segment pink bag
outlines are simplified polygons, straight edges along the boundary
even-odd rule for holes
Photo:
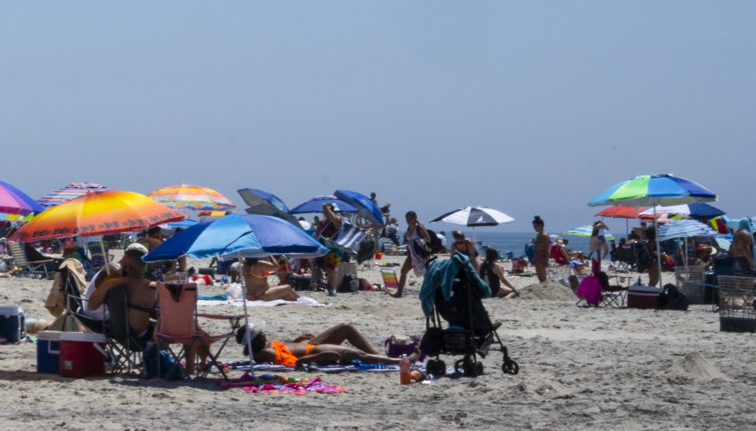
[[[598,278],[592,276],[588,276],[582,281],[578,287],[577,291],[577,295],[585,299],[588,305],[598,305],[600,301],[602,288],[601,284]]]

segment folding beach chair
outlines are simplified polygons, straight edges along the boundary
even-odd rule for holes
[[[397,276],[395,270],[382,269],[381,274],[386,291],[387,290],[392,288],[395,292],[399,287]]]
[[[28,257],[23,243],[19,242],[10,241],[7,243],[10,254],[13,259],[13,266],[21,268],[20,273],[32,277],[40,278],[43,276],[49,279],[50,277],[50,273],[55,271],[51,268],[57,267],[57,264],[55,260],[44,257],[32,260]],[[51,269],[47,269],[49,265]]]
[[[177,364],[186,357],[188,349],[203,346],[207,349],[209,363],[204,370],[200,370],[198,377],[205,377],[213,365],[222,373],[224,381],[228,379],[217,359],[230,338],[234,337],[236,330],[243,315],[229,316],[225,315],[197,314],[197,286],[193,284],[172,284],[158,283],[157,288],[159,311],[159,321],[157,335],[158,341],[161,346],[166,348]],[[199,330],[198,317],[220,320],[228,320],[230,324],[230,332],[218,335],[209,335]],[[213,353],[210,348],[216,341],[221,341],[220,347]],[[170,348],[170,344],[182,344],[181,349],[177,352]]]
[[[143,362],[142,354],[146,347],[146,341],[132,333],[129,319],[128,294],[126,284],[112,288],[107,292],[105,300],[105,318],[102,329],[107,341],[108,350],[113,361],[111,372],[115,373],[124,371],[129,372],[138,368]]]
[[[355,250],[359,244],[364,238],[368,231],[350,223],[346,222],[342,222],[341,228],[337,231],[332,240],[338,247],[348,250]]]
[[[102,244],[98,241],[87,242],[87,247],[90,257],[89,255],[92,270],[95,272],[99,271],[105,265],[106,261],[105,257],[107,251],[103,249]]]

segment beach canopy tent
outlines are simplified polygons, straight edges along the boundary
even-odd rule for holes
[[[87,237],[138,231],[164,223],[183,220],[184,215],[143,195],[134,192],[109,190],[105,192],[87,194],[50,208],[39,214],[22,226],[11,236],[10,240],[29,242],[78,236]]]
[[[593,225],[583,225],[585,226],[580,226],[570,229],[563,234],[568,235],[584,237],[592,237]],[[610,232],[606,231],[604,237],[608,240],[614,240],[615,238]]]
[[[197,211],[221,211],[235,209],[235,204],[230,200],[219,192],[210,188],[200,186],[181,184],[183,185],[171,186],[158,189],[148,194],[147,196],[171,208],[180,210],[187,209]]]
[[[170,238],[143,258],[147,262],[176,259],[184,255],[196,258],[223,257],[240,259],[247,256],[257,258],[275,255],[284,255],[288,257],[316,257],[325,255],[329,250],[296,225],[272,216],[250,214],[242,215],[232,214],[212,221],[194,225]],[[247,301],[243,300],[246,333],[245,338],[250,355],[250,365],[255,364],[252,355],[249,317],[247,309]],[[243,284],[242,291],[247,291]]]
[[[374,226],[379,227],[383,226],[385,223],[381,212],[377,205],[368,197],[360,193],[348,190],[336,190],[334,194],[337,198],[345,202],[355,208],[358,214]]]
[[[650,206],[655,209],[658,205],[678,205],[696,202],[707,202],[717,200],[717,196],[706,188],[692,181],[669,174],[652,174],[650,175],[642,175],[619,183],[607,189],[587,204],[591,206],[613,205],[621,203],[626,205],[643,206]],[[654,227],[657,231],[656,240],[656,247],[659,251],[658,221],[654,212]],[[661,275],[661,259],[657,259],[659,272]],[[658,281],[661,285],[661,276]]]
[[[331,195],[320,195],[312,198],[295,207],[289,211],[290,214],[321,213],[323,205],[328,204],[333,204],[335,212],[342,213],[358,213],[357,209],[353,206],[344,201],[339,199],[335,196]]]
[[[273,194],[259,189],[249,188],[236,190],[248,206],[246,212],[250,214],[270,215],[281,218],[291,223],[297,223],[296,218],[291,215],[289,209],[280,198]]]
[[[40,204],[24,192],[12,185],[4,181],[0,181],[0,213],[4,214],[25,216],[34,213],[41,213],[44,209]]]
[[[725,212],[707,203],[699,202],[694,203],[670,206],[657,206],[654,208],[648,209],[640,213],[641,218],[645,218],[650,219],[654,217],[654,212],[658,216],[662,214],[666,214],[666,218],[671,219],[693,218],[698,219],[708,219],[720,216],[725,214]]]
[[[98,193],[110,190],[110,189],[97,183],[80,182],[76,183],[70,183],[65,187],[55,190],[40,198],[38,201],[43,207],[47,208],[52,207],[89,193]]]

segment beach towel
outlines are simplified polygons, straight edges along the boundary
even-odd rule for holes
[[[315,306],[327,306],[312,298],[302,296],[296,301],[279,300],[267,301],[247,301],[247,307],[270,307],[288,304],[297,304]],[[209,300],[206,299],[197,301],[198,306],[233,305],[239,307],[243,307],[244,305],[243,301],[230,299],[222,300]]]
[[[598,278],[593,276],[587,276],[580,284],[577,290],[577,295],[585,299],[589,305],[598,305],[600,301],[602,288],[601,284]]]
[[[397,372],[400,370],[398,365],[374,364],[365,364],[358,360],[354,360],[352,364],[348,365],[321,365],[317,366],[317,371],[325,373],[350,372]],[[252,366],[251,370],[257,372],[276,372],[299,371],[294,367],[269,363],[257,363]],[[245,371],[250,371],[249,361],[235,361],[222,363],[223,366],[230,370]],[[424,369],[422,363],[413,364],[413,369]]]
[[[275,375],[263,375],[258,377],[254,377],[249,374],[244,374],[241,378],[229,381],[219,381],[218,385],[226,389],[237,388],[241,388],[247,392],[254,393],[263,393],[267,394],[276,393],[291,393],[297,395],[303,395],[314,392],[321,393],[340,393],[345,391],[344,387],[340,385],[329,385],[322,381],[320,377],[316,377],[312,379],[305,378],[301,379],[288,378]]]

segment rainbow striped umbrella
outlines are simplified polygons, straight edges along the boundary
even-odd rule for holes
[[[77,235],[86,237],[137,231],[167,222],[183,220],[184,215],[138,193],[112,190],[104,192],[87,194],[48,209],[41,213],[25,224],[11,236],[10,240],[30,242],[48,239],[63,238]]]
[[[165,187],[154,191],[146,196],[152,198],[161,203],[175,209],[189,209],[199,211],[228,210],[235,208],[235,204],[226,197],[217,191],[206,187],[181,184],[183,185]]]
[[[37,213],[41,212],[45,209],[37,203],[34,199],[12,185],[4,181],[0,181],[0,213],[25,216],[31,213]]]
[[[39,204],[46,208],[52,207],[89,193],[101,193],[110,189],[99,184],[83,182],[81,183],[70,183],[66,186],[60,189],[58,189],[42,197],[38,200]]]

